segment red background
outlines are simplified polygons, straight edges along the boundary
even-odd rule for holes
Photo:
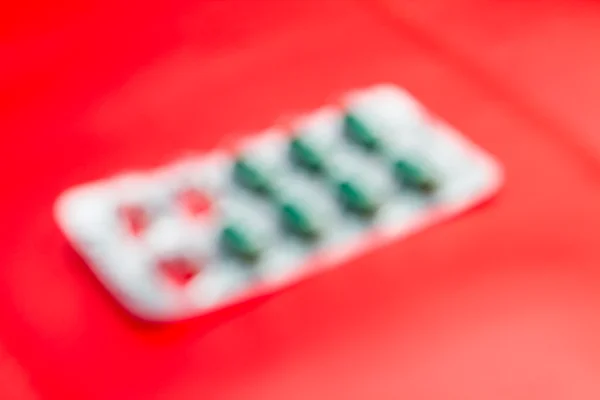
[[[595,399],[600,398],[600,335],[599,207],[600,94],[600,3],[589,0],[454,0],[388,1],[232,0],[191,3],[97,2],[20,3],[1,13],[0,106],[2,196],[0,270],[0,339],[42,398],[157,399]],[[371,254],[278,295],[183,324],[152,327],[132,320],[120,310],[67,246],[51,219],[52,200],[66,187],[125,168],[150,166],[172,158],[188,148],[208,148],[219,144],[227,134],[265,128],[281,117],[320,106],[347,89],[384,81],[403,84],[433,110],[492,153],[506,166],[507,182],[497,199],[461,218]],[[13,380],[2,379],[0,390],[10,390]]]

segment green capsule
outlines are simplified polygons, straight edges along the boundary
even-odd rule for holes
[[[244,228],[239,226],[229,225],[224,228],[221,234],[221,240],[222,244],[226,250],[235,256],[248,261],[252,261],[258,258],[261,250],[257,243],[249,236],[251,236]]]
[[[349,181],[344,181],[338,184],[338,188],[340,199],[344,205],[346,207],[351,211],[355,212],[362,215],[371,215],[377,210],[378,206],[377,202],[373,199],[363,190],[356,184]]]
[[[281,213],[284,226],[293,233],[306,238],[314,238],[318,236],[320,232],[319,226],[302,208],[297,205],[289,203],[286,203],[281,206]]]
[[[396,178],[402,182],[402,184],[409,188],[414,189],[427,194],[434,192],[438,187],[438,183],[434,176],[428,171],[416,163],[403,159],[394,162],[393,167]]]
[[[290,143],[290,155],[294,162],[306,169],[313,172],[322,172],[324,168],[324,160],[318,153],[316,150],[299,138],[295,138]]]
[[[245,187],[258,193],[267,194],[272,191],[272,186],[268,177],[257,168],[245,160],[239,159],[234,166],[234,179]]]
[[[358,117],[351,113],[346,113],[344,118],[345,132],[346,136],[350,141],[367,150],[372,151],[378,150],[380,146],[380,141],[376,134]]]

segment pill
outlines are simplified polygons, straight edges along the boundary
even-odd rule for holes
[[[347,180],[339,183],[338,188],[340,199],[345,207],[349,210],[362,215],[369,215],[374,213],[378,207],[378,202],[358,184],[351,181]]]
[[[438,183],[436,179],[428,169],[412,161],[405,159],[398,159],[393,164],[394,174],[398,180],[400,180],[402,184],[409,188],[418,190],[423,193],[432,193],[437,189]]]
[[[372,151],[378,150],[380,146],[380,141],[376,133],[362,120],[357,116],[351,113],[346,113],[344,120],[344,131],[348,140],[357,145],[367,150]]]
[[[324,168],[324,160],[317,150],[300,138],[295,138],[290,143],[290,154],[293,161],[300,166],[312,172],[322,172]]]
[[[292,203],[284,203],[280,210],[284,225],[288,229],[293,233],[306,238],[314,238],[320,234],[320,227],[316,220],[302,207],[300,205]]]
[[[252,261],[258,258],[261,252],[261,248],[249,230],[240,225],[228,225],[223,230],[221,234],[221,241],[226,251],[237,257],[247,261]]]
[[[243,186],[252,191],[263,194],[271,193],[272,187],[271,181],[263,171],[252,163],[244,159],[238,159],[234,166],[234,179]]]

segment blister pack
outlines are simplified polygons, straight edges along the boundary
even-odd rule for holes
[[[56,202],[55,217],[64,234],[112,294],[132,313],[144,319],[156,321],[174,321],[198,315],[278,289],[314,273],[339,266],[358,253],[425,228],[464,211],[492,196],[500,186],[502,178],[501,168],[491,157],[439,119],[433,116],[410,94],[395,85],[384,84],[348,93],[339,104],[322,108],[297,119],[284,128],[273,128],[239,141],[234,151],[221,149],[179,160],[154,170],[126,174],[69,189]]]

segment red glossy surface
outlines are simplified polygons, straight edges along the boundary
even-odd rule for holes
[[[240,1],[191,4],[172,3],[162,5],[70,3],[62,7],[42,6],[38,12],[14,9],[5,20],[1,86],[3,201],[0,261],[0,338],[43,398],[142,399],[401,399],[598,399],[600,395],[600,319],[598,228],[600,224],[598,169],[592,142],[600,120],[592,111],[599,102],[593,66],[600,8],[594,1],[433,1],[385,3],[324,1]],[[67,246],[51,219],[51,205],[58,192],[71,185],[125,168],[154,165],[190,148],[208,148],[227,140],[226,134],[264,128],[279,118],[323,104],[346,89],[388,80],[404,85],[432,109],[500,159],[507,169],[506,187],[495,200],[468,215],[371,254],[278,295],[183,324],[160,327],[133,321],[115,304]],[[560,39],[552,46],[548,37]]]

